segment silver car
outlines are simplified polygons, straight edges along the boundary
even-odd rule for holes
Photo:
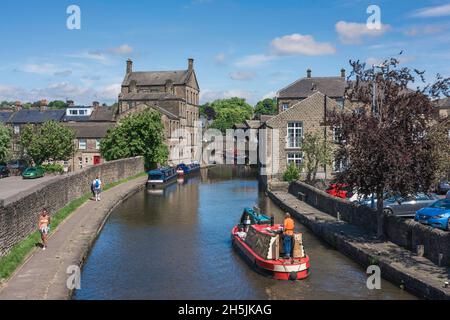
[[[416,212],[421,209],[429,206],[439,199],[436,195],[432,194],[418,193],[418,194],[405,197],[397,196],[393,196],[388,198],[384,200],[384,206],[383,210],[385,214],[389,214],[401,217],[414,217]],[[363,204],[367,206],[371,206],[371,200],[366,200]]]

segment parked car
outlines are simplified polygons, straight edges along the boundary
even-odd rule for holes
[[[383,206],[383,210],[385,214],[392,214],[396,216],[403,217],[414,217],[416,212],[421,209],[429,206],[439,199],[437,195],[433,194],[418,193],[418,194],[405,197],[399,196],[392,196],[384,200]],[[367,199],[363,204],[370,207],[371,199]]]
[[[11,172],[16,172],[21,175],[28,166],[27,162],[24,160],[13,160],[9,162],[7,166]]]
[[[9,177],[10,176],[10,172],[9,168],[8,168],[6,163],[0,163],[0,178],[1,178]]]
[[[336,197],[344,199],[348,199],[352,197],[353,195],[353,188],[346,184],[333,183],[329,185],[329,186],[326,190],[327,193],[335,197]]]
[[[430,206],[422,209],[416,212],[415,221],[419,222],[423,224],[428,225],[432,227],[450,231],[450,199],[443,199],[435,202]]]
[[[44,177],[45,173],[44,169],[40,167],[29,167],[23,171],[22,176],[25,179],[34,179]]]
[[[450,191],[450,181],[446,180],[444,180],[440,182],[437,187],[436,190],[438,194],[445,194]]]

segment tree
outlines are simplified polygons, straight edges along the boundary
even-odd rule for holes
[[[54,100],[56,101],[52,101],[48,104],[48,108],[51,109],[65,109],[67,107],[67,103],[63,101],[59,100]]]
[[[54,161],[67,160],[71,158],[75,150],[74,142],[75,134],[73,130],[64,125],[54,121],[49,121],[38,127],[39,126],[28,125],[24,127],[21,134],[20,143],[24,150],[24,152],[28,157],[32,159],[35,164],[40,165],[45,161]]]
[[[286,170],[283,175],[283,180],[288,182],[290,183],[296,181],[300,178],[300,169],[293,163],[291,163]]]
[[[10,153],[11,143],[11,130],[2,124],[0,122],[0,162],[4,162],[8,160],[8,157]]]
[[[213,120],[216,118],[216,114],[217,114],[214,108],[208,103],[199,106],[199,113],[204,116],[209,120]]]
[[[164,142],[164,126],[161,120],[161,114],[152,110],[147,110],[140,113],[125,117],[114,129],[109,130],[105,138],[101,140],[100,147],[103,156],[107,161],[138,156],[144,156],[146,168],[151,168],[158,164],[166,163],[168,156],[168,149]]]
[[[377,68],[366,68],[365,64],[358,61],[349,61],[353,69],[351,76],[354,80],[347,89],[346,95],[349,100],[358,101],[359,106],[353,113],[344,110],[330,112],[329,119],[332,125],[340,128],[341,141],[336,154],[336,160],[346,163],[346,167],[337,177],[338,182],[347,183],[356,188],[358,193],[368,196],[375,195],[377,202],[377,234],[380,239],[383,235],[383,201],[385,193],[395,193],[403,195],[429,191],[438,179],[442,168],[438,158],[442,149],[449,148],[442,145],[442,139],[435,139],[443,134],[442,127],[436,126],[436,119],[431,100],[443,95],[449,95],[450,79],[444,79],[438,75],[436,82],[421,89],[412,90],[408,87],[417,80],[424,81],[423,72],[399,67],[397,59],[391,58]]]
[[[216,117],[214,121],[211,126],[211,128],[215,128],[224,131],[232,128],[234,124],[243,122],[248,119],[253,119],[253,109],[244,99],[240,98],[231,98],[229,99],[220,99],[213,102],[210,106],[216,111]]]
[[[306,133],[304,138],[302,142],[302,151],[304,152],[306,163],[306,181],[309,182],[315,181],[317,173],[319,167],[324,167],[332,163],[333,152],[333,148],[331,144],[323,138],[319,132],[315,132],[313,133]]]
[[[261,101],[259,101],[255,107],[255,115],[259,120],[261,116],[262,115],[276,115],[277,113],[277,106],[276,101],[277,100],[268,98]]]

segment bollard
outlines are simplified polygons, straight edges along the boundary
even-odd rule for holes
[[[443,255],[442,253],[439,253],[438,260],[438,266],[441,267],[442,267]]]
[[[342,220],[340,218],[340,213],[338,210],[337,215],[337,221],[338,221]]]
[[[423,257],[424,255],[424,245],[417,245],[417,254],[419,257]]]

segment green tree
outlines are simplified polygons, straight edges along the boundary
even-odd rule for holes
[[[158,164],[166,163],[168,158],[168,149],[164,142],[164,126],[161,120],[161,114],[152,110],[148,110],[140,113],[128,116],[121,121],[118,126],[108,132],[105,138],[101,141],[100,146],[101,152],[104,158],[108,161],[137,156],[144,156],[145,160],[145,164],[147,168],[151,168]]]
[[[73,130],[55,121],[49,121],[40,126],[28,125],[24,127],[21,134],[20,143],[24,150],[25,155],[33,160],[35,164],[40,165],[45,161],[52,161],[67,160],[71,158],[75,150],[74,142],[75,134]]]
[[[294,181],[297,181],[300,177],[300,170],[295,163],[291,163],[286,170],[283,175],[283,180],[288,182],[290,183]]]
[[[306,177],[307,182],[311,182],[315,180],[317,175],[317,172],[320,167],[324,168],[332,163],[333,153],[333,148],[332,144],[325,140],[322,135],[318,132],[311,133],[306,133],[304,138],[302,142],[302,150],[304,153],[306,164],[305,163],[307,176]]]
[[[10,153],[11,143],[11,130],[2,124],[0,122],[0,162],[5,162],[8,158]]]
[[[254,110],[243,98],[236,98],[224,99],[220,99],[213,102],[210,106],[216,111],[216,117],[214,121],[211,126],[211,128],[215,128],[224,131],[232,128],[234,124],[243,122],[248,119],[252,119]]]
[[[67,103],[63,101],[59,100],[54,100],[56,101],[52,101],[48,104],[48,108],[51,109],[63,109],[67,107]]]
[[[255,116],[259,119],[261,115],[273,115],[277,114],[277,108],[276,101],[277,100],[268,98],[258,102],[255,107]]]

